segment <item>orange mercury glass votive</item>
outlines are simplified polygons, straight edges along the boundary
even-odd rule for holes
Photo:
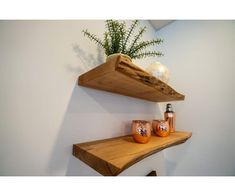
[[[135,141],[135,142],[139,143],[143,143],[143,144],[148,142],[150,140],[151,134],[151,125],[149,121],[141,120],[133,120],[132,123],[132,136]]]
[[[168,121],[164,120],[154,120],[153,123],[153,129],[156,135],[161,137],[165,137],[169,135],[170,133],[169,125]]]

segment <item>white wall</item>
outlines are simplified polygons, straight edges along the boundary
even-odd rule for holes
[[[165,39],[162,49],[165,55],[160,61],[167,65],[171,71],[170,84],[186,95],[185,102],[178,102],[174,104],[177,117],[177,128],[183,130],[188,130],[193,132],[193,136],[186,144],[168,149],[165,152],[167,175],[235,175],[235,157],[234,153],[235,143],[235,122],[234,118],[235,100],[235,53],[235,21],[176,21],[159,31],[157,34]]]
[[[104,26],[104,21],[0,21],[0,175],[98,175],[98,173],[91,169],[72,155],[72,144],[122,135],[130,133],[130,123],[132,119],[143,119],[150,120],[161,117],[158,104],[137,99],[86,88],[81,87],[77,85],[77,79],[80,74],[98,65],[103,62],[102,56],[94,44],[82,35],[81,31],[86,28],[102,37]],[[132,168],[122,175],[145,175],[152,169],[157,169],[158,175],[164,175],[163,153],[159,153]],[[147,25],[149,30],[145,38],[150,39],[154,38],[155,32],[148,22],[142,20],[142,24]],[[148,59],[135,62],[144,67],[157,59],[148,57]]]

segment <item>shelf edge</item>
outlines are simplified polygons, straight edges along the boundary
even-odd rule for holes
[[[77,144],[73,144],[73,155],[92,168],[102,175],[107,176],[116,176],[120,174],[122,172],[136,163],[146,158],[147,157],[159,152],[167,148],[181,144],[185,142],[192,136],[192,132],[187,132],[188,136],[187,134],[184,138],[179,138],[177,141],[171,142],[166,143],[165,145],[157,149],[154,149],[142,155],[140,155],[134,159],[133,159],[128,162],[122,167],[121,168],[117,167],[111,163],[104,160],[95,155],[92,154],[88,151],[83,149],[82,146],[84,144],[90,144],[98,142],[110,140],[114,140],[118,138],[126,137],[128,136],[124,136],[113,138],[107,139],[94,141]]]

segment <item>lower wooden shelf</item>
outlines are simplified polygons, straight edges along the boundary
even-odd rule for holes
[[[82,161],[101,174],[105,176],[115,176],[119,174],[126,169],[139,161],[145,158],[166,148],[183,143],[192,136],[191,132],[178,132],[171,133],[169,137],[158,137],[153,135],[150,140],[147,144],[143,144],[135,143],[131,136],[125,136],[114,138],[83,143],[73,145],[73,155],[78,158]]]

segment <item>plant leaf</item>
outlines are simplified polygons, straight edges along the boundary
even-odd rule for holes
[[[127,53],[129,53],[126,55],[131,55],[132,51],[135,46],[136,45],[137,45],[138,40],[142,37],[144,32],[146,31],[146,27],[142,28],[141,27],[138,33],[134,38],[134,39]]]
[[[92,41],[94,41],[103,48],[104,48],[104,46],[102,42],[99,38],[96,37],[96,35],[89,33],[88,30],[84,30],[82,31],[84,34],[84,36],[86,36]]]
[[[152,56],[152,57],[157,56],[159,57],[164,55],[160,52],[156,51],[145,51],[147,52],[140,53],[132,56],[132,59],[137,59],[144,58]]]
[[[163,41],[162,39],[152,39],[154,40],[140,42],[139,44],[133,47],[132,48],[130,55],[134,55],[136,53],[140,52],[142,50],[147,48],[148,47],[161,44]]]
[[[128,43],[131,36],[134,30],[137,26],[139,22],[138,20],[134,20],[131,25],[127,33],[126,39],[125,39],[123,47],[123,53],[127,54],[126,53],[126,49],[127,43]]]

